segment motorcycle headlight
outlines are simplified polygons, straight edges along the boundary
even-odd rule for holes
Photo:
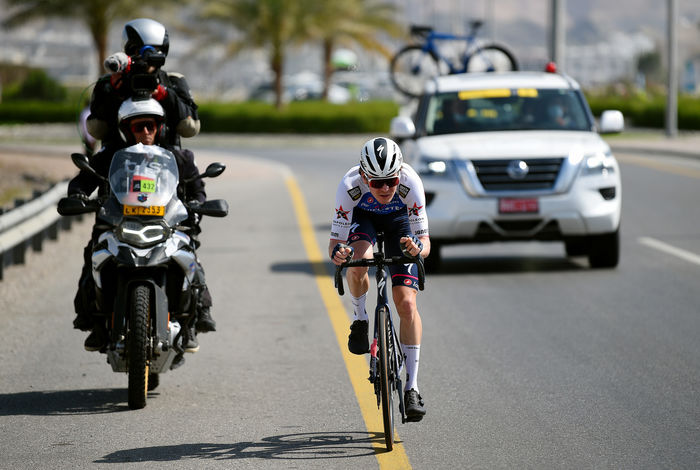
[[[169,235],[169,229],[166,225],[157,223],[145,224],[137,221],[129,220],[121,223],[116,232],[117,238],[121,241],[138,247],[143,248],[157,244],[167,239]]]
[[[599,152],[592,155],[588,155],[584,160],[583,171],[583,175],[601,175],[605,176],[609,173],[614,171],[614,158],[611,152]]]

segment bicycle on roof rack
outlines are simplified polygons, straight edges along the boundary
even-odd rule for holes
[[[374,385],[378,409],[381,405],[386,446],[388,451],[393,450],[394,436],[394,417],[393,394],[397,392],[399,399],[399,408],[402,423],[406,422],[401,375],[405,360],[398,336],[392,317],[392,311],[388,303],[387,284],[388,275],[385,268],[391,265],[412,263],[417,265],[419,290],[423,290],[425,279],[424,260],[419,254],[417,258],[402,256],[396,256],[387,258],[384,252],[384,234],[380,232],[376,236],[377,251],[373,253],[373,258],[367,258],[348,261],[336,267],[335,276],[335,286],[342,297],[344,290],[342,276],[342,269],[350,267],[376,267],[377,303],[374,320],[374,334],[372,343],[370,347],[370,358],[369,381]]]
[[[483,21],[470,21],[470,32],[466,35],[435,32],[433,27],[412,25],[410,29],[411,35],[419,39],[419,43],[407,45],[398,51],[392,59],[390,66],[390,77],[392,82],[397,89],[409,97],[418,97],[423,90],[423,86],[428,79],[441,75],[472,72],[513,71],[518,69],[518,63],[514,55],[509,49],[502,45],[494,43],[482,43],[477,37],[479,28],[483,25]],[[466,43],[466,48],[457,60],[450,60],[440,49],[439,45],[449,41]]]

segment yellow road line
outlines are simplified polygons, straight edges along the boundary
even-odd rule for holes
[[[301,236],[309,260],[312,266],[317,285],[329,316],[332,325],[359,405],[369,434],[374,436],[373,445],[380,469],[412,469],[410,462],[403,446],[396,433],[393,451],[387,453],[384,440],[381,411],[377,409],[376,400],[372,387],[368,380],[368,363],[364,356],[352,355],[347,348],[347,336],[350,324],[348,315],[334,287],[333,280],[323,265],[326,258],[322,255],[316,240],[313,228],[303,196],[293,176],[288,175],[285,181],[294,206]]]
[[[700,179],[700,171],[692,168],[688,168],[677,165],[675,166],[667,161],[659,160],[654,160],[649,158],[629,155],[616,155],[616,157],[619,161],[630,164],[646,167],[668,173]]]

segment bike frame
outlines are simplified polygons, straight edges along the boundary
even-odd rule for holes
[[[424,290],[425,271],[423,259],[420,255],[416,258],[405,256],[386,257],[384,251],[384,234],[380,232],[376,237],[376,244],[377,250],[373,254],[373,258],[350,260],[336,267],[335,276],[335,285],[340,295],[344,294],[342,278],[342,269],[352,267],[376,267],[375,277],[377,288],[377,305],[375,312],[373,341],[370,347],[370,363],[369,380],[374,386],[378,408],[381,403],[381,393],[378,366],[379,362],[378,351],[378,342],[380,323],[380,312],[386,308],[388,329],[386,337],[394,352],[389,354],[388,362],[390,361],[389,370],[392,374],[389,395],[395,391],[399,394],[399,407],[403,424],[406,420],[405,409],[403,400],[401,374],[404,363],[404,357],[399,338],[394,326],[392,310],[389,305],[387,287],[388,274],[386,268],[391,265],[412,263],[417,265],[419,290]]]
[[[480,49],[476,41],[477,33],[471,33],[467,35],[457,35],[446,33],[431,32],[426,36],[422,49],[425,52],[431,54],[447,65],[450,71],[450,74],[463,73],[466,71],[466,58],[478,52]],[[437,43],[440,41],[464,41],[468,44],[462,58],[462,64],[459,68],[454,64],[445,56],[441,53]]]

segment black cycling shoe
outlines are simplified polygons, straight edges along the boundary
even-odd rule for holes
[[[85,350],[90,351],[98,351],[105,347],[107,342],[107,333],[104,326],[100,325],[95,325],[92,330],[89,336],[85,339],[84,346]]]
[[[409,422],[417,422],[421,421],[426,412],[422,398],[418,392],[414,389],[410,389],[404,393],[404,403],[406,414],[406,420]]]
[[[358,355],[369,353],[368,326],[368,321],[355,320],[350,327],[351,330],[348,341],[348,348],[351,353]]]
[[[199,311],[198,318],[195,325],[196,327],[196,331],[199,333],[211,332],[216,331],[216,323],[211,316],[210,310],[207,306],[207,308],[203,308]]]

